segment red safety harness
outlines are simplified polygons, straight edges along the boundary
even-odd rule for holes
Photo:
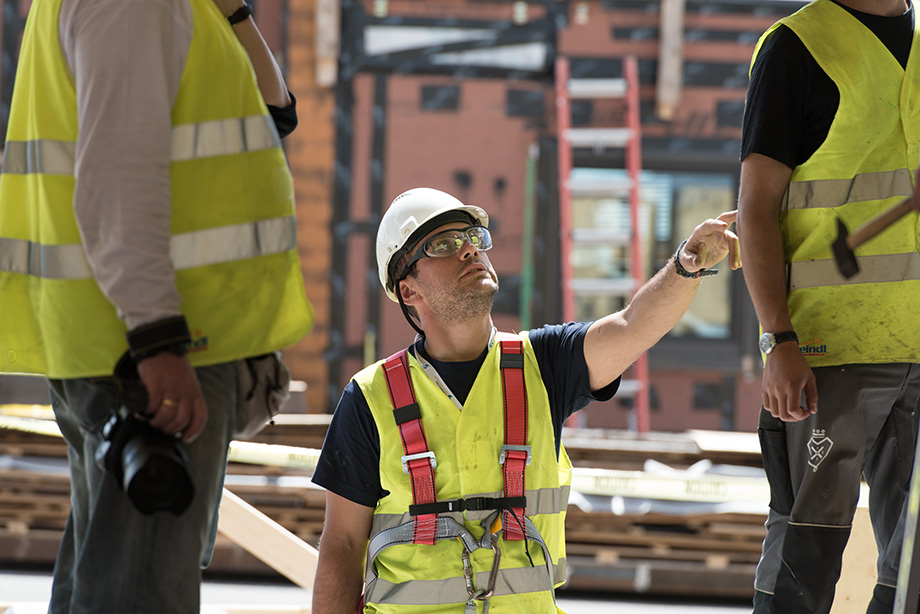
[[[526,504],[525,470],[531,459],[531,448],[527,444],[527,399],[524,372],[523,342],[518,338],[500,341],[504,415],[504,442],[498,462],[503,465],[504,485],[504,497],[477,497],[437,502],[434,474],[437,464],[435,455],[428,447],[408,367],[408,352],[404,350],[389,357],[383,365],[396,423],[399,428],[405,454],[401,459],[404,472],[408,473],[412,484],[413,500],[408,512],[415,517],[413,544],[435,544],[438,514],[468,510],[501,510],[504,535],[506,540],[521,540],[525,538],[524,519]]]

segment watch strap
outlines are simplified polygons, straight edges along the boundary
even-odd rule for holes
[[[235,25],[249,18],[253,13],[252,6],[248,2],[244,2],[242,6],[233,13],[227,17],[228,21],[231,26]]]
[[[190,331],[184,316],[180,315],[160,320],[134,328],[126,334],[130,355],[136,362],[165,351],[181,356],[186,355],[191,339]]]
[[[795,331],[789,330],[790,331],[785,331],[773,333],[774,345],[789,341],[794,341],[798,342],[797,335]]]
[[[712,276],[718,274],[718,270],[714,269],[700,269],[695,272],[690,272],[685,269],[680,262],[679,256],[681,249],[685,246],[688,241],[686,238],[679,246],[675,252],[673,258],[675,266],[675,271],[682,277],[689,279],[697,279],[703,277]]]

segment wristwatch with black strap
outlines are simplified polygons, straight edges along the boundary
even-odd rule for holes
[[[240,23],[245,20],[253,14],[252,6],[247,2],[244,1],[243,5],[233,13],[226,17],[231,26]]]
[[[718,269],[708,269],[702,268],[694,272],[687,271],[682,265],[679,257],[681,250],[689,240],[685,240],[679,245],[672,258],[674,263],[675,271],[679,276],[689,279],[695,279],[715,275],[718,273]]]
[[[795,331],[790,330],[775,333],[765,332],[762,335],[759,340],[759,346],[762,353],[766,354],[770,354],[778,344],[790,341],[799,342]]]

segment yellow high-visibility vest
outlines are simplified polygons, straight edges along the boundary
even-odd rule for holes
[[[405,543],[387,538],[387,532],[398,534],[398,528],[414,521],[407,511],[413,503],[412,484],[401,463],[404,451],[381,362],[361,370],[354,378],[372,411],[380,439],[380,486],[391,493],[379,501],[375,510],[369,546],[367,591],[364,611],[409,614],[463,612],[469,596],[463,566],[464,539],[482,540],[486,529],[480,524],[496,512],[488,510],[453,512],[438,515],[442,523],[451,518],[462,537],[441,539],[432,545]],[[494,595],[489,599],[489,613],[556,614],[553,590],[565,580],[564,520],[571,481],[572,466],[563,446],[557,459],[548,397],[527,333],[522,333],[527,401],[527,443],[533,456],[525,471],[526,515],[542,537],[542,545],[532,540],[507,541],[502,535],[497,541],[501,554]],[[461,412],[426,374],[418,361],[410,355],[409,370],[428,446],[436,458],[435,480],[437,501],[502,496],[504,484],[500,457],[505,434],[499,343],[492,345]],[[476,590],[486,588],[495,555],[490,548],[477,548],[469,554]],[[484,602],[476,601],[477,612],[483,611]]]
[[[788,305],[801,350],[813,367],[858,363],[920,362],[920,329],[917,325],[917,298],[920,294],[920,255],[918,251],[918,215],[912,212],[871,241],[855,249],[861,272],[848,280],[838,272],[832,249],[839,218],[851,231],[913,192],[913,172],[920,160],[920,23],[916,23],[906,72],[881,41],[847,11],[829,0],[816,0],[772,27],[759,41],[754,58],[767,38],[780,23],[792,29],[840,91],[840,104],[825,141],[809,159],[794,169],[780,216],[788,278]]]
[[[172,110],[171,194],[171,255],[184,314],[194,338],[189,357],[197,367],[266,353],[292,344],[304,336],[312,324],[312,309],[306,298],[297,253],[292,178],[272,120],[258,89],[251,63],[222,14],[211,0],[190,0],[194,29],[176,101]],[[117,358],[126,351],[125,327],[91,275],[74,215],[74,153],[78,130],[74,82],[57,37],[61,0],[36,0],[32,5],[25,29],[0,179],[0,372],[38,373],[57,378],[111,375]]]

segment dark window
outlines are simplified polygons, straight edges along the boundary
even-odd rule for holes
[[[570,101],[571,113],[571,125],[576,127],[579,126],[586,126],[591,124],[593,113],[593,102],[590,100],[575,99]]]
[[[459,86],[444,86],[422,85],[421,107],[423,111],[457,111],[459,107],[460,91]]]
[[[542,118],[544,115],[544,93],[540,91],[513,89],[508,89],[506,97],[506,114],[511,117]]]

